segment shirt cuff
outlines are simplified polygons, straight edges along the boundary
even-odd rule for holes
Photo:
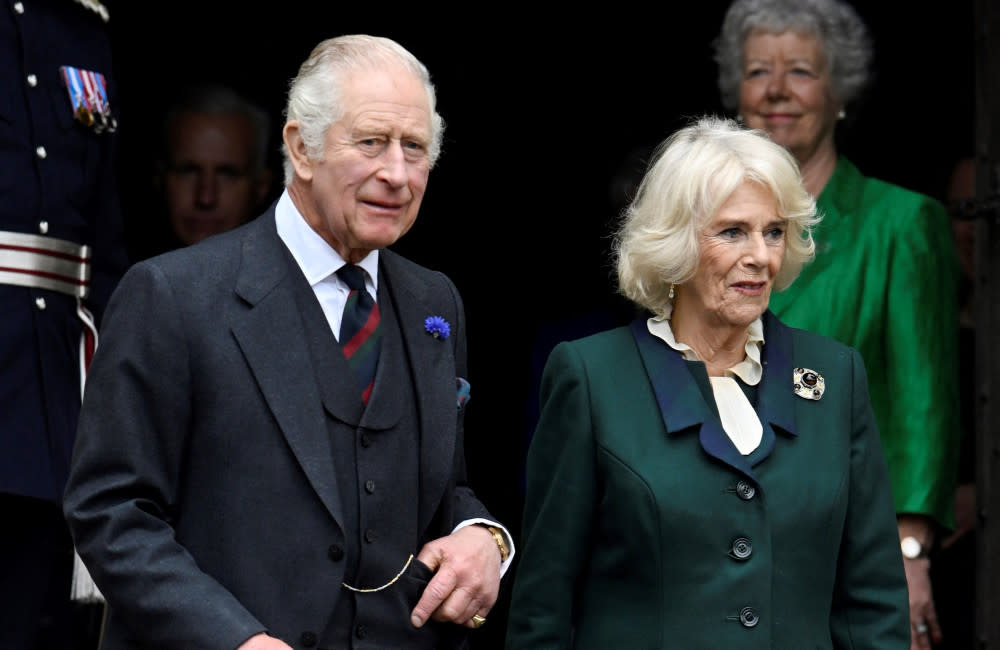
[[[481,518],[474,518],[463,521],[456,526],[452,532],[458,531],[460,529],[469,525],[480,524],[497,528],[503,536],[509,552],[506,560],[501,563],[501,578],[505,574],[511,563],[515,554],[515,548],[512,537],[507,529],[502,525],[496,522]]]

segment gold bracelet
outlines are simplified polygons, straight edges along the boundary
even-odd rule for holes
[[[500,551],[502,558],[502,563],[507,561],[509,555],[509,551],[502,532],[498,528],[491,526],[486,526],[492,535]]]

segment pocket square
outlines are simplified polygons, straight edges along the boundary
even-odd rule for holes
[[[457,391],[457,408],[461,409],[470,399],[470,389],[471,391],[470,383],[465,379],[461,377],[456,377]]]

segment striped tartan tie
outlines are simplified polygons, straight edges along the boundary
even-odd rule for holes
[[[343,351],[356,375],[362,388],[362,399],[367,403],[371,392],[381,344],[380,312],[378,306],[366,289],[364,271],[358,266],[347,264],[339,269],[335,274],[351,289],[343,312],[339,340]]]

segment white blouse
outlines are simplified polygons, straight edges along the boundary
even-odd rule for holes
[[[758,318],[748,326],[745,359],[727,370],[723,377],[709,377],[722,425],[724,430],[741,454],[748,455],[759,446],[762,435],[762,425],[754,409],[733,376],[737,376],[749,385],[757,386],[762,378],[761,347],[764,342],[762,320]],[[665,316],[649,318],[647,324],[648,331],[682,354],[684,360],[695,361],[701,360],[691,347],[675,339],[670,323],[670,310]]]

